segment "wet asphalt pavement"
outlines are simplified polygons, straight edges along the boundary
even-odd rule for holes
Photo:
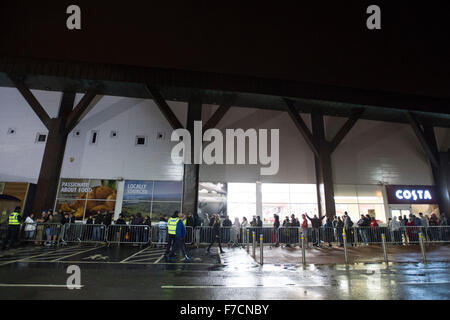
[[[348,265],[325,265],[271,264],[259,265],[241,248],[229,249],[221,256],[215,249],[209,254],[202,248],[190,250],[194,260],[188,264],[181,260],[173,263],[164,261],[163,249],[153,248],[89,246],[75,246],[54,249],[42,248],[22,248],[15,251],[5,252],[0,256],[0,299],[148,299],[207,300],[212,299],[253,300],[328,299],[376,300],[407,299],[446,300],[450,298],[450,263],[446,262],[389,264],[388,268],[384,263],[361,263]],[[66,272],[68,265],[77,264],[81,270],[81,289],[68,290],[65,286],[68,276]]]

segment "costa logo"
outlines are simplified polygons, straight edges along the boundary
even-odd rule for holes
[[[411,200],[415,201],[420,200],[432,200],[432,198],[431,194],[429,190],[414,189],[410,190],[406,189],[399,189],[395,191],[395,197],[400,200]]]

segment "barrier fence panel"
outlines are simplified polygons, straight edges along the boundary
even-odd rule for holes
[[[294,246],[299,244],[299,237],[302,231],[299,227],[280,227],[278,230],[278,239],[280,244],[283,244],[287,246],[294,245]]]
[[[106,234],[107,226],[105,225],[85,224],[69,223],[64,225],[64,232],[61,240],[64,243],[78,242],[83,243],[91,243],[106,242]]]
[[[108,243],[116,243],[147,244],[150,242],[151,236],[151,228],[147,225],[110,225],[107,229],[107,235],[106,235]]]
[[[61,238],[63,230],[63,226],[61,224],[51,223],[25,223],[21,225],[20,239],[23,241],[39,243],[43,243],[46,245],[54,245],[58,243]]]
[[[193,244],[194,242],[194,228],[189,226],[186,227],[186,232],[185,243],[188,244]]]

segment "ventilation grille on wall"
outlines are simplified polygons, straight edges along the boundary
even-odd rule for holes
[[[135,143],[136,146],[145,146],[147,142],[147,137],[145,136],[136,136]]]
[[[36,136],[35,143],[45,143],[47,136],[46,134],[42,133],[37,133]]]

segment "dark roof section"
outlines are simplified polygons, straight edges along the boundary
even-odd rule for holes
[[[24,76],[26,85],[32,89],[60,91],[71,90],[78,92],[86,92],[93,83],[99,83],[103,86],[98,94],[142,98],[149,98],[144,86],[145,83],[151,83],[158,87],[165,99],[176,101],[188,101],[193,94],[201,94],[204,104],[220,104],[231,98],[232,106],[258,108],[285,111],[285,104],[282,98],[287,97],[295,100],[299,112],[309,113],[314,108],[320,108],[326,115],[341,116],[348,116],[354,108],[366,107],[363,119],[408,123],[404,112],[414,110],[420,123],[433,126],[450,127],[450,99],[389,92],[385,92],[291,81],[266,79],[208,73],[114,65],[61,61],[53,61],[36,59],[0,57],[0,86],[13,87],[8,74]]]

